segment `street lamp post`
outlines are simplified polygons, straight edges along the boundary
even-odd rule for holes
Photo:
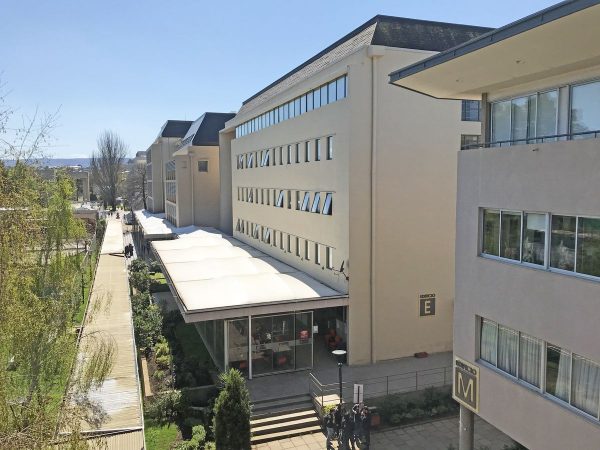
[[[340,412],[343,405],[343,393],[342,370],[342,361],[343,357],[347,354],[346,350],[337,349],[332,352],[336,357],[338,361],[339,379],[339,394]]]

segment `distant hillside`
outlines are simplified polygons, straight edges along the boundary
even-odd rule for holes
[[[39,165],[46,167],[56,167],[75,166],[90,167],[90,158],[45,158],[40,160],[36,161]],[[6,165],[11,166],[15,164],[15,160],[5,160]]]

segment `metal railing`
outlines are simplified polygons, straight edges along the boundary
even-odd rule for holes
[[[515,145],[538,144],[549,142],[572,140],[576,139],[579,136],[589,139],[598,138],[600,130],[595,130],[593,131],[550,135],[531,138],[527,138],[508,140],[491,141],[483,143],[471,144],[461,146],[461,150],[496,147],[505,147]]]
[[[418,391],[431,387],[440,387],[452,384],[452,366],[445,366],[436,368],[406,372],[377,377],[358,379],[342,382],[342,396],[343,403],[353,402],[354,384],[363,384],[363,399],[380,397],[395,394]],[[339,402],[339,383],[322,384],[312,372],[309,375],[309,392],[316,410],[320,413],[322,407],[334,399]]]

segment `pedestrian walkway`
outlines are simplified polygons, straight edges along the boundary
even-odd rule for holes
[[[119,430],[126,431],[138,430],[138,436],[128,434],[128,439],[133,439],[143,445],[143,421],[139,380],[138,375],[127,274],[123,252],[123,233],[121,220],[107,217],[107,228],[102,247],[90,301],[89,310],[95,312],[87,316],[84,328],[84,336],[81,341],[79,358],[86,358],[85,350],[97,335],[110,339],[115,346],[115,356],[111,372],[102,385],[89,393],[89,399],[99,410],[103,419],[99,422],[92,424],[82,424],[83,432],[112,433]]]
[[[391,429],[372,433],[370,450],[447,450],[451,444],[454,448],[458,450],[458,417],[454,417],[421,424]],[[300,436],[261,444],[251,447],[255,450],[278,450],[282,449],[299,450],[324,450],[326,446],[326,438],[321,432],[315,434]],[[502,450],[506,446],[512,445],[513,441],[507,436],[482,419],[475,417],[475,450]],[[338,448],[336,444],[334,448]]]

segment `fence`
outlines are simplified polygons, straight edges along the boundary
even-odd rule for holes
[[[363,399],[380,397],[392,394],[412,392],[421,390],[431,387],[439,387],[452,384],[452,366],[447,366],[436,368],[395,374],[379,377],[342,382],[342,397],[343,403],[353,402],[354,390],[354,384],[362,384]],[[339,403],[340,387],[339,383],[321,384],[313,373],[309,373],[309,392],[317,411],[320,412],[322,407],[331,404]]]

